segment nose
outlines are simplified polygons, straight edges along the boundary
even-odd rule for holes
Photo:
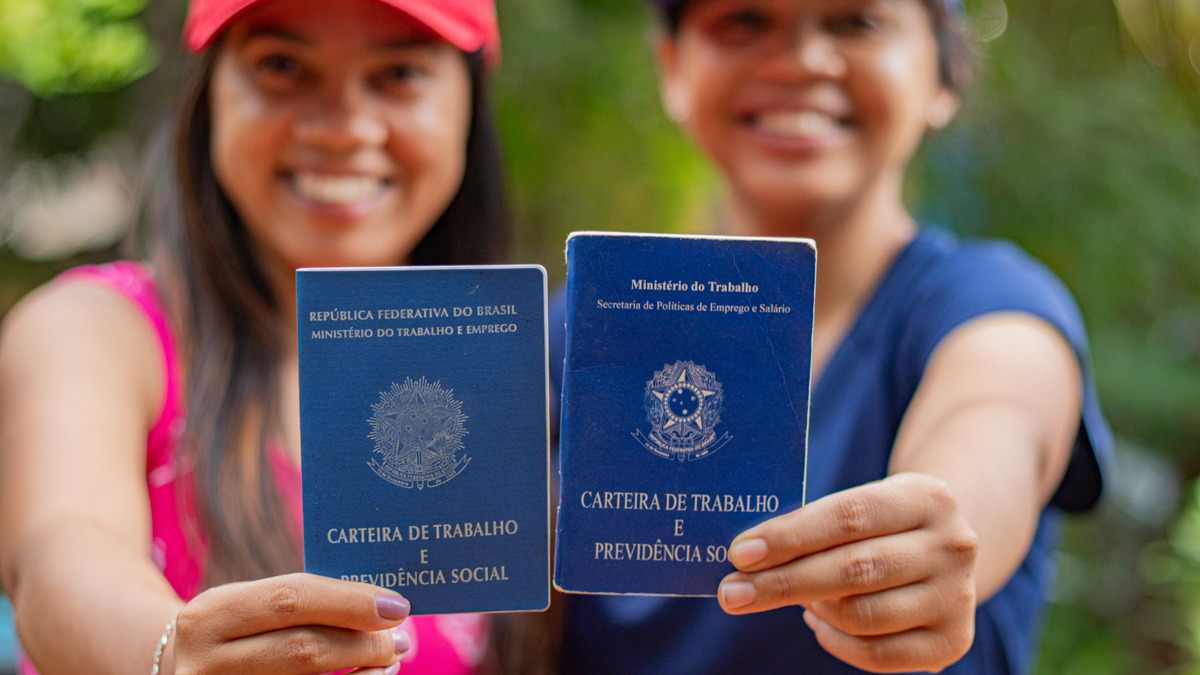
[[[316,93],[295,126],[295,135],[300,142],[334,156],[345,156],[364,148],[382,146],[388,139],[387,125],[379,109],[364,86],[354,81],[331,83]]]
[[[841,78],[846,72],[848,66],[847,61],[839,46],[836,36],[830,34],[814,21],[803,21],[790,34],[790,38],[776,56],[768,62],[767,68],[781,75],[792,77],[827,79]]]

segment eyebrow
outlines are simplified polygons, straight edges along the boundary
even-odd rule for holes
[[[261,25],[250,29],[246,35],[246,39],[262,37],[273,38],[304,45],[310,45],[315,44],[314,40],[301,34],[277,26],[267,25]]]

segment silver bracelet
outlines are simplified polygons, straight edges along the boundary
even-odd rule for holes
[[[160,666],[163,653],[176,624],[174,619],[170,623],[166,624],[164,631],[157,644],[153,660],[153,666],[151,671],[151,675],[159,675],[160,671]]]

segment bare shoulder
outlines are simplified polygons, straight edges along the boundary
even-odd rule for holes
[[[1057,391],[1078,392],[1081,387],[1081,375],[1079,362],[1067,339],[1051,324],[1036,316],[1020,312],[1000,312],[985,315],[964,323],[948,334],[933,352],[927,365],[923,385],[927,382],[956,387],[959,391],[1006,390],[1020,398],[1035,397],[1047,387]],[[1079,398],[1077,392],[1068,398]]]
[[[163,378],[159,343],[151,325],[131,302],[106,286],[80,281],[51,281],[25,297],[9,314],[0,328],[0,400],[10,398],[14,388],[19,389],[23,398],[54,388],[64,395],[81,394],[90,388],[114,402],[136,406],[139,415],[152,417],[161,405],[163,394]]]
[[[1006,312],[985,315],[962,324],[943,339],[930,357],[918,389],[906,413],[893,450],[892,467],[922,470],[941,464],[964,461],[974,467],[987,465],[987,456],[1011,468],[1025,456],[1046,500],[1060,479],[1081,421],[1083,388],[1080,362],[1067,340],[1053,325],[1029,313]]]

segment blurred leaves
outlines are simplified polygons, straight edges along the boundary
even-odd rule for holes
[[[654,24],[649,10],[637,0],[511,0],[498,3],[504,42],[504,59],[495,82],[498,118],[504,146],[514,218],[519,232],[518,258],[544,261],[554,278],[563,278],[563,241],[570,230],[667,230],[707,228],[716,184],[706,163],[662,112],[651,52]]]
[[[1036,671],[1044,675],[1130,675],[1200,673],[1200,498],[1190,493],[1181,506],[1179,486],[1200,477],[1200,94],[1200,0],[966,0],[969,22],[985,56],[980,81],[955,125],[928,140],[910,171],[907,197],[921,219],[972,236],[1005,237],[1021,245],[1059,274],[1078,299],[1092,337],[1095,377],[1106,413],[1121,441],[1107,503],[1093,516],[1068,519]],[[652,55],[656,22],[640,0],[499,0],[505,54],[493,88],[518,236],[516,260],[546,264],[554,278],[563,278],[563,237],[572,229],[685,231],[713,228],[721,194],[712,169],[661,111]],[[116,89],[146,73],[158,60],[152,45],[176,46],[183,5],[177,0],[0,0],[0,73],[39,95],[35,100],[0,84],[0,125],[13,118],[16,138],[0,132],[0,180],[20,165],[58,155],[87,157],[103,134],[121,133],[143,147],[180,77],[178,54],[170,50],[153,76],[114,93],[63,94]],[[36,264],[0,247],[0,314],[31,286],[83,258]],[[115,255],[106,249],[89,255],[92,261]]]
[[[1200,86],[1200,0],[1114,0],[1129,39],[1141,53],[1147,61],[1159,67],[1167,69],[1185,86],[1191,85],[1198,114],[1200,114],[1200,93],[1194,90]]]
[[[13,79],[40,96],[74,92],[116,89],[147,73],[155,64],[155,56],[144,27],[135,18],[145,7],[147,0],[0,0],[0,73]]]
[[[1036,671],[1044,675],[1177,673],[1200,660],[1195,628],[1200,628],[1200,593],[1186,590],[1187,557],[1166,541],[1180,505],[1177,492],[1164,487],[1200,475],[1200,261],[1200,81],[1185,56],[1195,30],[1178,21],[1199,4],[1194,0],[1054,0],[1006,0],[1009,24],[1001,36],[983,46],[985,69],[958,123],[928,141],[911,174],[909,192],[919,214],[969,235],[1010,238],[1043,261],[1065,281],[1078,300],[1090,332],[1096,381],[1103,407],[1119,438],[1118,466],[1107,485],[1108,501],[1095,515],[1066,522],[1058,576]],[[1200,539],[1200,527],[1170,540]],[[975,17],[985,6],[978,0],[967,7]],[[1157,493],[1161,498],[1149,512],[1144,504]]]

